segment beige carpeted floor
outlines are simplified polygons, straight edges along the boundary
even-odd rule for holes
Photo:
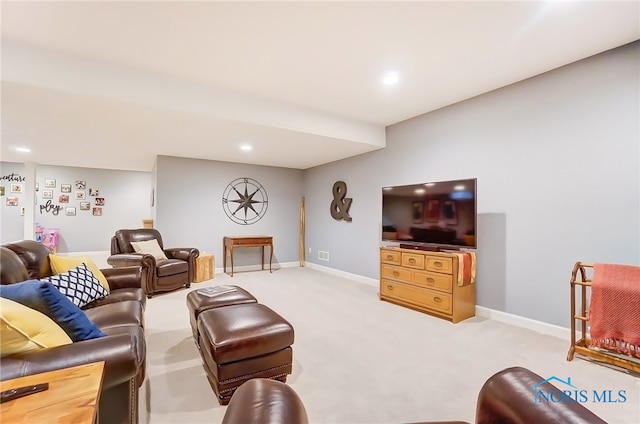
[[[626,390],[626,403],[587,403],[587,407],[610,423],[640,423],[640,379],[584,360],[566,361],[568,341],[491,320],[477,317],[455,324],[379,300],[376,287],[307,268],[283,268],[275,271],[236,272],[234,277],[219,273],[212,280],[192,285],[191,289],[224,284],[240,285],[291,322],[295,330],[293,373],[287,381],[302,398],[312,423],[322,424],[375,423],[396,423],[432,420],[459,420],[474,421],[476,396],[485,380],[498,370],[517,365],[527,367],[545,378],[556,376],[563,379],[569,377],[577,388],[591,390]],[[200,357],[192,339],[185,299],[187,289],[153,297],[148,302],[146,312],[147,356],[147,379],[142,387],[140,415],[142,423],[220,423],[226,407],[219,405],[206,379]]]

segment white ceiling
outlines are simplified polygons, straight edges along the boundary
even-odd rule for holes
[[[303,169],[385,147],[385,126],[485,93],[630,42],[640,39],[640,1],[625,1],[379,2],[373,1],[325,2],[214,2],[54,2],[2,1],[2,150],[2,161],[150,171],[157,155],[170,155]],[[392,87],[381,84],[384,72],[397,70],[401,81]],[[251,143],[255,149],[248,154],[237,149],[241,142]],[[30,155],[14,151],[17,146],[31,147]]]

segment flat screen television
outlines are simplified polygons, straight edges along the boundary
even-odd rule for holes
[[[382,187],[382,242],[398,242],[405,247],[424,248],[436,250],[440,248],[466,248],[473,249],[477,248],[476,235],[477,216],[476,201],[476,179],[445,181],[386,187]]]

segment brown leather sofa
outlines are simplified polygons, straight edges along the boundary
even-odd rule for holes
[[[101,270],[109,283],[110,295],[83,307],[84,313],[108,336],[56,347],[5,356],[0,359],[0,379],[5,380],[93,362],[105,361],[103,380],[98,411],[98,421],[102,424],[138,423],[138,393],[145,376],[146,345],[144,331],[144,313],[146,298],[141,286],[145,271],[139,266],[123,268]],[[31,240],[25,240],[0,246],[0,285],[12,284],[31,279],[40,279],[53,275],[48,256],[50,252],[44,245]]]
[[[560,390],[540,376],[525,368],[519,367],[511,367],[498,372],[488,379],[480,390],[476,407],[476,424],[607,424],[580,403],[570,401],[550,402],[535,402],[534,389],[552,392]],[[274,380],[252,379],[240,386],[233,395],[223,418],[222,424],[305,424],[309,422],[305,409],[300,399],[293,389],[283,383]],[[426,421],[421,424],[469,424],[462,421]]]
[[[145,228],[141,229],[122,229],[117,231],[111,240],[111,255],[106,261],[114,267],[141,266],[147,270],[143,287],[147,296],[151,298],[154,294],[171,291],[184,287],[188,288],[195,279],[196,265],[196,259],[199,255],[199,250],[195,248],[164,248],[163,241],[159,231],[155,229]],[[168,260],[158,260],[150,254],[137,253],[130,242],[150,241],[148,240],[156,240],[160,248],[166,256]]]

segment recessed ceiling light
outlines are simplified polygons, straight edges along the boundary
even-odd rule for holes
[[[252,146],[247,144],[242,144],[241,146],[240,144],[240,149],[244,151],[250,151],[252,150]]]
[[[18,152],[25,153],[29,153],[32,151],[28,148],[22,147],[17,147],[14,149]]]
[[[396,71],[391,71],[386,74],[383,79],[383,83],[387,85],[389,85],[396,84],[399,80],[399,75]]]
[[[419,188],[417,189],[415,189],[414,192],[416,194],[423,194],[427,191],[425,189]]]
[[[456,185],[455,187],[454,185],[454,190],[459,191],[461,191],[465,189],[466,187],[463,185]]]

